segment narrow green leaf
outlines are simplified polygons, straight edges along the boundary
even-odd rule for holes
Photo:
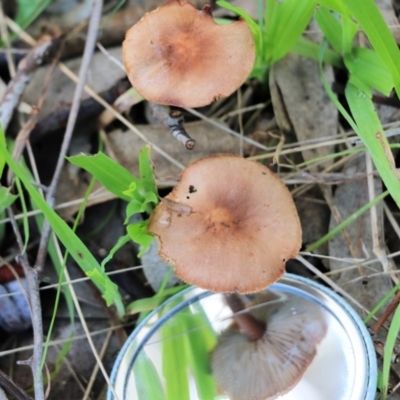
[[[265,18],[266,24],[266,30],[263,41],[264,45],[264,59],[267,65],[270,65],[283,57],[290,51],[297,41],[308,24],[311,18],[317,1],[311,0],[302,0],[304,1],[292,0],[279,1],[273,0],[267,0],[266,14]]]
[[[307,252],[311,252],[322,246],[322,245],[330,240],[348,226],[352,223],[364,213],[377,204],[386,197],[390,193],[387,190],[362,207],[346,219],[343,221],[321,238],[307,247],[305,251]]]
[[[122,247],[126,244],[130,242],[130,240],[131,240],[129,235],[125,235],[121,237],[120,237],[117,242],[110,251],[108,255],[105,257],[101,263],[101,268],[104,268],[107,262],[109,262],[113,257],[116,252]]]
[[[138,398],[141,400],[164,400],[165,396],[160,378],[154,365],[150,359],[146,354],[144,348],[139,354],[134,364],[134,374]]]
[[[128,200],[132,199],[124,193],[130,187],[132,183],[136,185],[136,187],[140,186],[139,180],[127,170],[102,152],[100,152],[93,156],[83,155],[74,156],[66,158],[72,163],[86,170],[92,174],[105,188],[118,197],[124,200]]]
[[[373,88],[388,96],[393,88],[394,84],[391,72],[387,65],[383,62],[381,58],[375,51],[365,48],[354,48],[352,52],[344,56],[344,62],[350,73],[358,79],[365,85]],[[365,91],[366,90],[360,87],[360,89]]]
[[[342,26],[342,53],[343,55],[347,54],[351,52],[353,48],[353,44],[355,36],[357,33],[359,29],[359,25],[352,20],[351,17],[343,14],[341,14]]]
[[[315,18],[325,37],[336,52],[342,54],[343,50],[342,43],[343,32],[342,31],[342,25],[338,19],[337,15],[335,15],[329,10],[323,6],[319,6],[315,14]]]
[[[374,49],[380,56],[383,61],[391,71],[397,95],[400,97],[400,52],[396,42],[380,12],[373,0],[363,0],[361,7],[359,0],[342,0],[360,25],[362,29],[365,33]]]
[[[342,15],[350,16],[350,13],[346,6],[343,4],[343,0],[319,0],[318,3],[328,8],[341,14]]]
[[[379,119],[371,99],[352,84],[347,84],[345,91],[345,95],[352,113],[359,129],[359,135],[365,146],[368,150],[375,165],[381,177],[387,188],[399,207],[400,207],[400,185],[399,174],[396,168],[392,152],[390,148]]]
[[[7,150],[5,141],[4,132],[0,129],[0,154],[5,158],[6,162],[15,174],[21,180],[32,199],[40,209],[49,222],[55,233],[77,263],[88,276],[92,274],[95,278],[94,284],[99,288],[108,305],[114,303],[117,309],[118,314],[122,317],[124,314],[124,309],[121,296],[116,285],[110,281],[109,277],[107,276],[94,257],[87,248],[66,223],[58,216],[54,210],[50,208],[46,202],[41,196],[24,173],[20,166],[16,164]]]
[[[385,344],[384,349],[383,363],[382,374],[382,390],[383,398],[385,399],[387,398],[389,383],[390,372],[392,356],[395,345],[397,341],[398,335],[400,331],[400,306],[398,305],[392,319],[389,330],[387,335]]]

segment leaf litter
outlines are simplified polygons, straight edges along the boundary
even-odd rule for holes
[[[322,86],[316,62],[292,54],[287,56],[272,67],[270,82],[272,106],[268,106],[261,112],[243,110],[258,103],[260,95],[265,95],[258,86],[247,85],[249,95],[239,105],[234,94],[230,102],[222,100],[201,111],[208,119],[237,111],[244,121],[243,129],[245,135],[256,138],[255,131],[272,131],[287,138],[282,148],[285,154],[276,153],[279,171],[285,177],[296,172],[302,174],[305,183],[290,187],[297,205],[303,227],[305,247],[316,241],[361,207],[383,192],[381,181],[374,175],[350,179],[331,185],[327,173],[346,173],[350,176],[366,172],[368,162],[364,153],[334,158],[326,157],[337,151],[354,149],[350,141],[343,145],[335,142],[337,132],[342,130],[336,109],[327,99]],[[84,398],[86,390],[86,382],[96,375],[96,362],[84,339],[82,324],[88,324],[99,352],[104,341],[108,344],[104,352],[106,370],[110,371],[114,357],[133,325],[130,319],[122,330],[114,311],[108,311],[93,285],[84,278],[73,262],[69,260],[68,267],[82,307],[84,320],[71,322],[65,305],[61,303],[47,363],[51,373],[60,368],[53,377],[50,398],[57,398],[68,387],[68,398]],[[398,237],[391,235],[388,241],[384,232],[392,229],[384,218],[384,206],[380,203],[316,251],[316,255],[330,256],[329,261],[324,260],[325,267],[318,264],[318,256],[311,259],[322,271],[329,269],[331,279],[369,311],[392,287],[390,252],[398,247]],[[223,152],[239,154],[241,146],[240,139],[229,135],[223,128],[239,128],[238,116],[228,118],[229,124],[221,123],[219,128],[206,121],[196,121],[188,114],[185,126],[197,143],[194,152],[188,152],[173,139],[165,127],[149,124],[145,116],[143,103],[139,102],[126,116],[146,138],[183,166],[200,157]],[[92,191],[101,195],[87,203],[88,208],[79,229],[80,235],[96,258],[101,261],[122,234],[123,221],[121,201],[112,199],[96,184]],[[160,261],[150,256],[137,259],[138,249],[133,245],[125,245],[107,265],[106,272],[115,277],[123,273],[123,278],[115,281],[123,293],[130,301],[149,296],[161,285],[161,280],[146,265],[154,266]],[[114,121],[104,129],[104,150],[133,174],[138,175],[137,156],[144,142],[120,121]],[[30,332],[20,335],[10,335],[0,329],[0,370],[12,372],[14,381],[26,389],[33,383],[23,367],[13,367],[14,358],[27,359],[32,353],[23,347],[32,343]],[[67,221],[73,218],[89,186],[90,176],[77,169],[64,167],[57,193],[57,203],[65,206],[72,202],[73,206],[59,212]],[[96,53],[91,64],[88,85],[97,93],[113,88],[124,76],[124,72],[102,53]],[[46,102],[39,115],[39,122],[62,107],[70,107],[75,83],[58,69],[53,78]],[[43,183],[48,184],[47,171],[53,171],[62,138],[53,135],[34,144],[33,153]],[[98,150],[97,119],[100,111],[77,124],[74,134],[77,139],[72,155],[81,151],[94,153]],[[152,157],[159,186],[164,191],[170,190],[178,180],[181,168],[153,150]],[[23,101],[29,105],[35,104],[48,67],[44,66],[37,71],[31,84],[24,94]],[[105,380],[98,374],[91,389],[91,398],[100,398],[105,386]],[[382,123],[394,122],[393,108],[379,106]],[[43,289],[46,284],[55,284],[58,278],[49,272],[53,268],[48,262],[44,268]],[[43,304],[51,304],[55,299],[53,289],[42,290]],[[70,340],[72,348],[60,363],[57,359],[62,346]],[[278,142],[272,135],[260,135],[263,145],[274,147]],[[323,136],[331,138],[323,146],[310,148],[306,145]],[[80,56],[65,63],[75,74],[79,70]],[[107,52],[120,60],[121,47],[111,48],[106,39]],[[245,155],[255,154],[255,147],[245,142],[243,150]],[[52,30],[60,20],[38,20]],[[130,11],[143,14],[143,7],[131,1]],[[399,218],[388,200],[386,204],[395,221]],[[320,159],[322,163],[312,162],[309,167],[297,167],[300,163]],[[43,309],[46,326],[51,312],[46,305]],[[69,29],[71,21],[65,18],[59,29]],[[329,83],[334,81],[333,71],[325,70]],[[3,238],[3,251],[9,250],[11,245]],[[10,130],[17,130],[19,122],[13,119]],[[364,260],[355,262],[350,270],[348,259]],[[311,179],[313,173],[319,173],[318,183]],[[122,21],[118,11],[111,20]],[[37,232],[31,240],[39,238],[41,233]],[[151,1],[151,10],[159,5]],[[130,282],[124,289],[123,280]],[[117,37],[113,45],[123,40]],[[363,317],[364,311],[358,310]]]

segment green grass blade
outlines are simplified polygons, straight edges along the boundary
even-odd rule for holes
[[[346,88],[345,93],[350,109],[359,128],[359,135],[365,146],[368,150],[375,165],[384,183],[399,207],[400,207],[400,187],[399,174],[396,168],[391,150],[388,143],[379,119],[371,99],[352,84],[348,84]]]
[[[343,0],[319,0],[318,3],[328,8],[329,9],[339,13],[342,15],[350,16],[350,13],[346,6],[344,5]]]
[[[383,399],[387,399],[389,380],[391,363],[393,351],[395,346],[400,329],[400,306],[398,305],[396,310],[393,316],[387,336],[386,341],[384,348],[383,364],[382,373],[382,393]]]
[[[80,239],[76,235],[63,219],[59,217],[53,209],[51,209],[32,184],[19,165],[16,164],[6,147],[4,132],[0,129],[0,153],[14,173],[22,182],[32,199],[42,212],[49,222],[52,228],[60,240],[80,267],[92,280],[101,292],[103,297],[108,305],[115,304],[118,314],[122,317],[124,314],[124,309],[122,299],[117,287],[107,276],[94,257]]]
[[[143,196],[149,193],[154,193],[155,203],[156,205],[158,202],[158,192],[156,184],[154,175],[153,166],[150,155],[150,146],[146,146],[141,149],[139,156],[139,167],[141,183],[144,190]]]
[[[331,239],[352,223],[364,213],[385,198],[389,193],[387,190],[378,196],[374,199],[362,207],[338,225],[317,241],[308,246],[305,251],[307,252],[311,252],[315,250]]]
[[[336,16],[329,10],[323,6],[319,6],[315,14],[315,18],[325,37],[336,52],[343,54],[343,44],[342,39],[343,37],[342,26],[340,22]]]
[[[18,5],[16,17],[15,19],[17,24],[23,29],[30,25],[41,13],[50,4],[52,0],[17,0]]]
[[[400,97],[400,52],[396,42],[380,12],[373,0],[363,0],[361,5],[359,0],[343,0],[343,2],[347,7],[360,25],[360,26],[367,36],[374,49],[380,56],[382,60],[390,70],[392,74],[395,89],[398,96]]]
[[[266,23],[266,30],[264,38],[264,60],[268,66],[284,57],[290,51],[297,41],[308,24],[311,18],[317,1],[311,0],[302,0],[304,1],[292,0],[279,1],[273,0],[267,0],[266,15],[265,19]]]
[[[352,17],[342,14],[341,13],[342,27],[342,53],[343,55],[347,54],[351,52],[353,48],[353,44],[356,33],[357,34],[359,27],[351,18]]]

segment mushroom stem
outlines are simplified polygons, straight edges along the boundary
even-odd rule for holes
[[[185,129],[184,124],[184,120],[183,115],[181,110],[175,109],[171,110],[169,107],[162,105],[154,103],[149,103],[153,116],[161,123],[169,129],[173,137],[177,139],[180,143],[184,144],[187,149],[192,150],[195,146],[196,142],[189,136]]]
[[[256,318],[248,312],[244,312],[245,306],[243,302],[237,294],[233,293],[234,294],[226,294],[225,299],[228,305],[231,309],[234,314],[233,316],[235,321],[238,325],[241,331],[247,336],[250,341],[256,341],[262,338],[265,333],[266,329],[266,324]]]

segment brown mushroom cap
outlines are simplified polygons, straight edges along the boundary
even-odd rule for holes
[[[229,96],[244,82],[252,70],[255,59],[255,48],[253,36],[246,22],[242,20],[224,26],[216,24],[212,18],[210,6],[205,6],[202,11],[197,10],[191,3],[170,0],[168,3],[147,14],[135,25],[128,30],[123,46],[123,60],[131,84],[145,99],[157,103],[182,107],[199,107],[207,105],[219,98]]]
[[[233,155],[215,155],[198,160],[185,169],[177,186],[155,209],[150,218],[148,231],[158,237],[160,244],[160,254],[166,261],[175,266],[176,275],[187,283],[218,292],[237,292],[244,293],[253,292],[263,289],[280,278],[283,274],[286,260],[296,256],[301,246],[301,227],[295,206],[290,193],[278,176],[258,162],[246,160],[241,157]]]
[[[271,303],[262,308],[258,307],[257,312],[258,317],[263,311],[266,328],[263,337],[255,341],[249,340],[246,335],[231,326],[220,335],[217,345],[211,355],[212,370],[218,389],[232,400],[267,400],[274,399],[290,391],[299,382],[316,355],[318,345],[325,336],[327,331],[327,323],[323,310],[317,304],[297,296],[290,296],[285,300]]]

